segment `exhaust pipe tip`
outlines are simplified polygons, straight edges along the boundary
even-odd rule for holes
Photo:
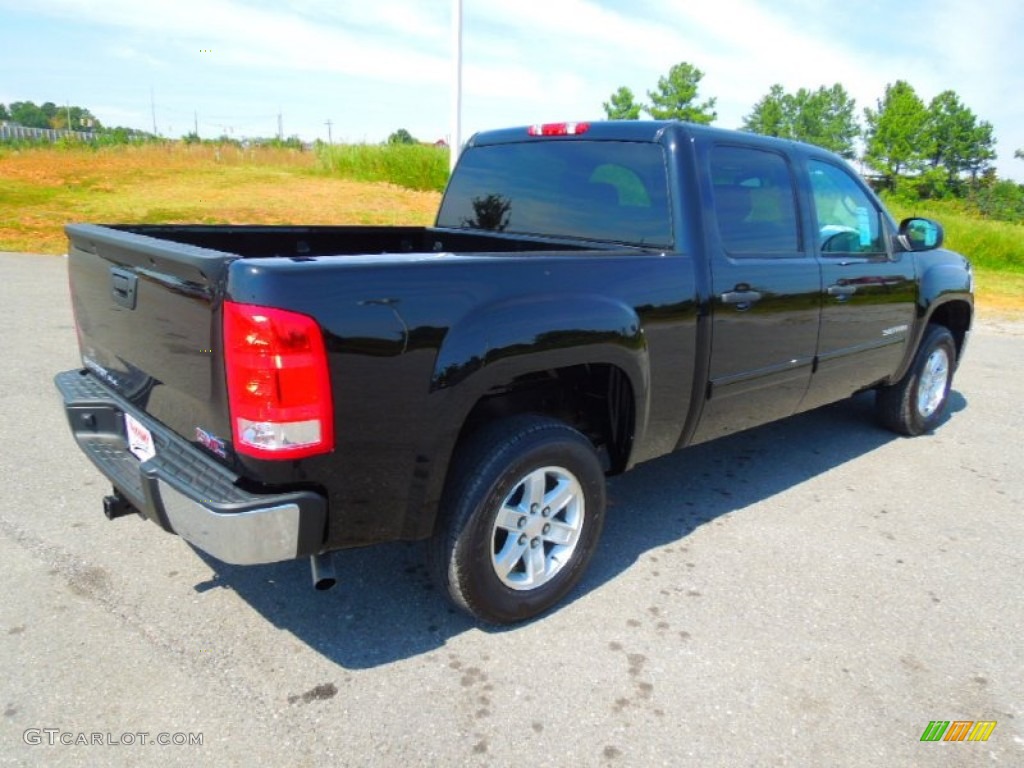
[[[318,591],[325,591],[329,590],[335,586],[337,582],[337,578],[333,563],[331,553],[322,553],[324,554],[312,555],[310,559],[312,580],[314,589]]]

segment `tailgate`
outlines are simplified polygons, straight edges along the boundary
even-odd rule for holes
[[[69,281],[83,364],[112,389],[186,440],[217,446],[216,439],[227,441],[231,435],[220,344],[220,290],[228,264],[237,256],[95,225],[69,225]]]

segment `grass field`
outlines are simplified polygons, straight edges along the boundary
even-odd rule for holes
[[[172,143],[107,147],[94,150],[75,148],[33,148],[13,150],[0,146],[0,250],[62,254],[67,248],[62,226],[70,222],[119,223],[210,223],[427,225],[434,220],[446,171],[447,152],[430,147],[324,147],[319,153],[271,147],[251,148]],[[945,224],[947,246],[970,256],[977,269],[979,306],[985,311],[1024,314],[1024,225],[983,220],[950,203],[908,207],[895,203],[890,207],[896,217],[925,214]],[[384,177],[398,183],[372,181]]]
[[[953,203],[923,203],[909,206],[898,203],[889,203],[890,210],[897,219],[909,216],[925,216],[939,221],[944,225],[946,246],[967,256],[972,260],[976,274],[976,296],[979,307],[985,310],[1016,314],[1024,312],[1024,224],[985,220]]]
[[[54,149],[0,150],[0,250],[61,254],[67,249],[62,226],[70,222],[121,223],[264,223],[425,225],[432,222],[440,200],[438,192],[409,190],[392,184],[359,182],[330,175],[319,168],[315,153],[271,148],[245,149],[233,146],[169,144],[124,146],[94,150]]]

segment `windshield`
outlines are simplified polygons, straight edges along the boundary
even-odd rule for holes
[[[436,223],[440,227],[479,229],[517,234],[575,238],[671,249],[673,242],[665,157],[662,147],[654,143],[595,141],[532,141],[466,148],[444,198]]]

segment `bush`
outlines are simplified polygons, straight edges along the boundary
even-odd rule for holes
[[[972,191],[969,201],[981,214],[989,218],[1005,221],[1024,221],[1024,185],[1020,185],[1008,180],[1001,180],[991,184]]]
[[[415,138],[404,128],[400,128],[389,136],[387,143],[390,144],[416,144],[417,142]]]
[[[449,153],[447,148],[415,144],[355,145],[327,145],[320,142],[316,148],[318,168],[324,172],[352,180],[368,182],[385,182],[415,190],[434,191],[443,190],[449,176]]]
[[[285,139],[276,137],[266,138],[255,138],[250,141],[250,146],[265,147],[279,149],[289,149],[303,151],[306,147],[298,136],[292,135]]]

